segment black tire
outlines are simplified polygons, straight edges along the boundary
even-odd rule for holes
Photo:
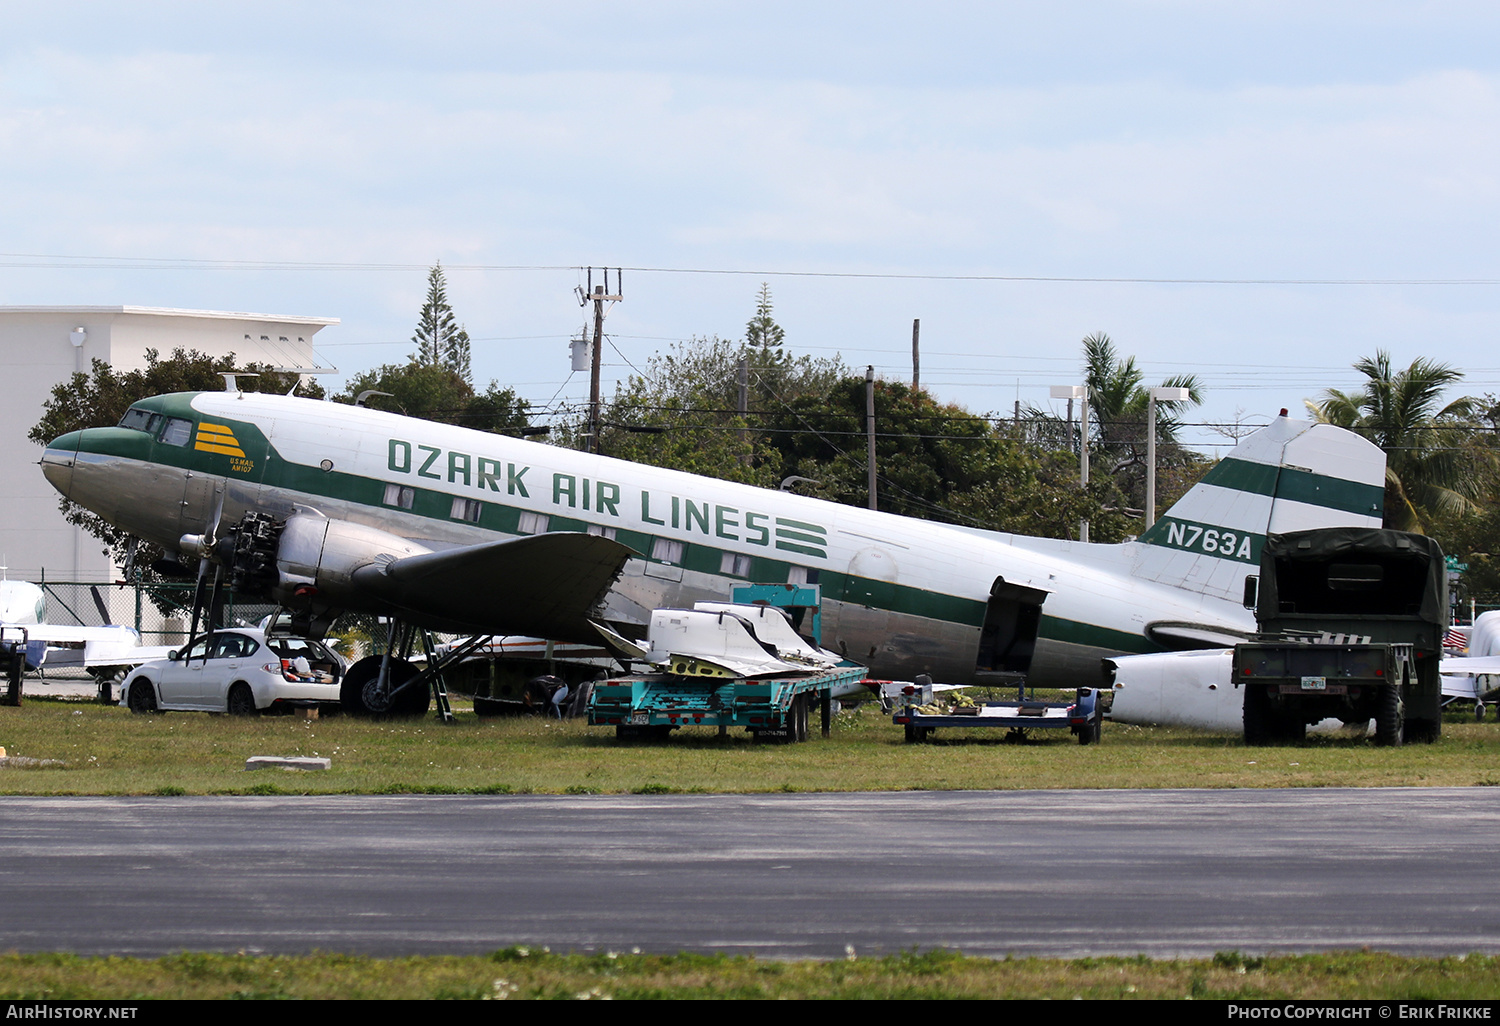
[[[1095,720],[1090,723],[1086,723],[1078,732],[1078,738],[1080,745],[1088,745],[1096,743],[1100,740],[1102,724],[1101,720]]]
[[[429,707],[431,699],[430,689],[425,687],[409,688],[396,694],[384,708],[380,708],[384,699],[374,693],[379,676],[382,660],[381,656],[370,656],[355,663],[346,673],[340,689],[341,706],[349,715],[398,717],[423,715]],[[391,663],[391,679],[393,688],[415,676],[421,671],[407,660],[392,658]]]
[[[1401,746],[1404,738],[1404,706],[1400,688],[1393,685],[1383,687],[1377,701],[1375,744],[1379,746]]]
[[[1421,719],[1408,717],[1405,721],[1403,731],[1403,737],[1406,742],[1435,743],[1440,738],[1440,722],[1427,719]]]
[[[1474,713],[1476,722],[1482,722],[1484,719],[1486,709],[1485,704],[1481,701],[1476,701]]]
[[[1270,700],[1264,685],[1252,683],[1244,685],[1243,722],[1245,742],[1247,746],[1265,746],[1272,742],[1275,733],[1273,711]]]
[[[1288,713],[1277,718],[1276,729],[1277,739],[1285,743],[1305,743],[1307,725],[1298,713]]]
[[[127,705],[131,712],[138,714],[147,714],[157,711],[157,703],[154,689],[150,681],[144,678],[140,678],[132,683],[127,699]]]
[[[808,697],[805,693],[795,696],[790,713],[791,740],[795,743],[807,742],[809,733],[809,720]]]
[[[253,693],[248,685],[242,682],[236,682],[229,690],[227,698],[227,710],[230,715],[239,716],[252,716],[258,713]]]

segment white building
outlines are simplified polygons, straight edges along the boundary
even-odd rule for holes
[[[253,361],[283,369],[315,369],[311,336],[339,319],[122,306],[0,306],[0,477],[0,559],[14,580],[108,582],[116,571],[98,540],[67,524],[58,510],[59,496],[43,476],[38,463],[43,449],[26,436],[39,419],[54,387],[78,371],[89,373],[96,358],[123,372],[146,367],[146,350],[154,349],[166,360],[175,349],[194,350],[216,357],[233,353],[239,366]]]

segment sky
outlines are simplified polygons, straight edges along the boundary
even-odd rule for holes
[[[575,293],[590,267],[623,267],[623,298],[606,319],[605,391],[681,339],[742,336],[764,281],[791,350],[910,380],[912,319],[921,318],[921,383],[939,398],[981,413],[1050,406],[1048,387],[1082,382],[1081,338],[1102,330],[1155,381],[1196,373],[1206,396],[1183,437],[1208,452],[1223,452],[1224,424],[1257,424],[1330,388],[1357,388],[1353,362],[1385,349],[1399,367],[1426,356],[1465,372],[1458,394],[1500,393],[1500,362],[1490,334],[1500,314],[1500,7],[1478,3],[1301,2],[795,3],[76,3],[0,3],[0,305],[119,304],[340,317],[315,340],[326,383],[408,355],[431,264],[447,267],[451,305],[473,339],[473,371],[554,412],[587,400],[587,374],[571,374],[567,344],[586,320]]]

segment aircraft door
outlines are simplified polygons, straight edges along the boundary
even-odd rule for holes
[[[1024,676],[1029,670],[1034,654],[1046,592],[1008,583],[998,576],[992,586],[986,609],[975,666],[975,680],[1001,682],[1014,681]]]

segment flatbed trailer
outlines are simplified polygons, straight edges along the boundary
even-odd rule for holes
[[[615,726],[617,739],[663,738],[676,728],[688,726],[718,727],[722,734],[732,727],[745,729],[759,739],[792,742],[808,739],[811,708],[816,701],[821,711],[821,734],[826,737],[830,729],[832,689],[861,682],[869,672],[862,666],[845,666],[824,672],[759,678],[683,676],[663,672],[619,677],[597,682],[588,704],[588,721],[591,726]]]
[[[1066,729],[1076,735],[1082,746],[1100,741],[1103,710],[1097,689],[1079,688],[1074,702],[1044,702],[1021,697],[1014,701],[993,701],[960,707],[948,713],[921,712],[921,707],[932,704],[933,694],[930,684],[912,684],[903,689],[901,702],[893,715],[893,722],[905,727],[905,740],[909,743],[924,743],[932,731],[941,728],[1007,728],[1023,738],[1028,731],[1040,729]]]

